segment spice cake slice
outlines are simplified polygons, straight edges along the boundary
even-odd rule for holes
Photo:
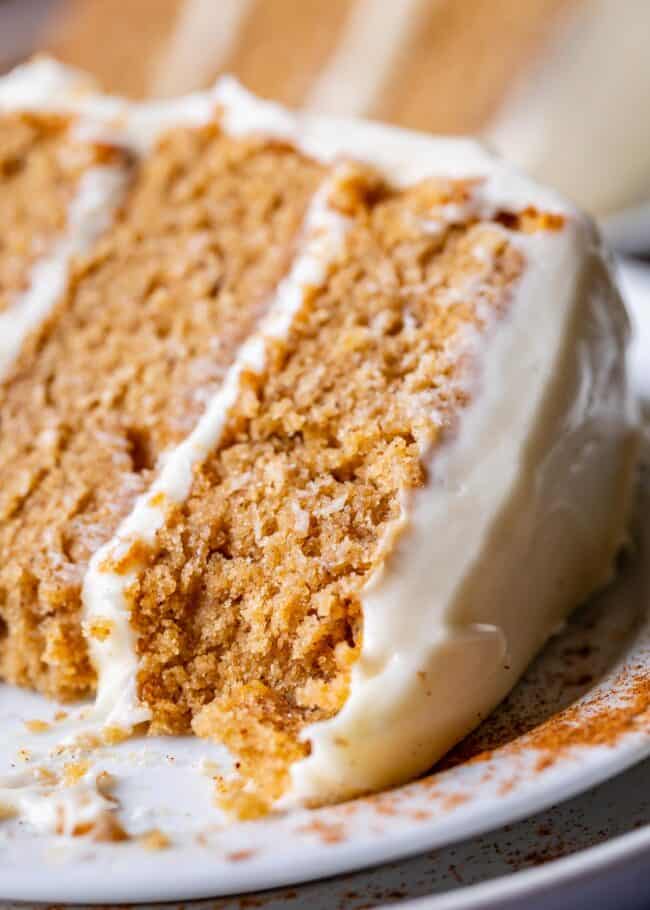
[[[4,677],[60,697],[97,688],[95,718],[105,726],[204,736],[226,744],[239,769],[219,785],[221,802],[242,816],[299,803],[323,803],[396,784],[423,772],[496,705],[568,612],[610,577],[625,531],[635,454],[635,417],[625,378],[626,319],[591,224],[564,201],[513,172],[471,142],[430,138],[360,122],[290,115],[223,80],[207,95],[151,106],[95,100],[106,130],[134,155],[130,188],[113,226],[74,267],[60,303],[21,352],[1,391],[0,467],[15,503],[0,516],[0,578]]]
[[[521,178],[469,142],[431,139],[358,122],[306,117],[292,122],[279,110],[222,83],[226,130],[255,122],[286,136],[327,166],[327,177],[313,198],[290,270],[278,286],[265,318],[243,348],[192,434],[168,458],[156,479],[113,538],[94,556],[84,582],[85,621],[99,678],[99,716],[118,726],[149,720],[151,732],[192,732],[225,743],[238,759],[238,775],[222,783],[222,802],[243,816],[298,802],[319,803],[395,784],[422,772],[494,707],[568,611],[609,578],[624,535],[635,452],[634,416],[624,376],[625,316],[590,224],[562,200]]]

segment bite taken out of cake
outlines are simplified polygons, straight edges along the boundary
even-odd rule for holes
[[[296,114],[258,100],[224,78],[211,91],[170,102],[134,103],[96,95],[82,76],[42,59],[0,81],[0,360],[0,678],[63,700],[94,694],[96,723],[126,731],[192,734],[223,742],[238,760],[239,774],[223,784],[221,803],[241,815],[341,800],[408,781],[426,770],[494,708],[573,608],[612,578],[616,554],[625,540],[636,453],[635,411],[625,377],[626,317],[592,223],[558,196],[519,175],[470,141],[433,138],[365,122]]]

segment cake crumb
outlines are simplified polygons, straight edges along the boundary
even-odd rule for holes
[[[57,774],[50,769],[44,766],[40,766],[34,769],[34,774],[38,781],[40,783],[52,786],[56,785],[59,779]]]
[[[114,625],[112,621],[102,618],[96,618],[88,625],[88,634],[97,641],[102,642],[109,638],[112,633]]]
[[[215,778],[220,774],[221,766],[216,762],[205,758],[201,758],[197,766],[200,773],[208,777]]]
[[[109,725],[103,728],[102,737],[104,744],[109,745],[116,745],[128,739],[131,734],[131,730],[123,727]]]
[[[74,748],[77,748],[90,751],[99,748],[102,744],[100,739],[95,733],[85,732],[78,735],[75,739]]]
[[[104,770],[97,775],[96,782],[96,789],[104,798],[114,801],[116,800],[112,794],[116,781],[115,776]]]
[[[84,777],[88,773],[90,765],[87,761],[80,761],[76,762],[69,762],[64,765],[64,782],[66,786],[72,786]]]
[[[152,851],[158,851],[167,849],[172,846],[172,840],[161,830],[156,828],[146,832],[138,838],[138,842],[147,850]]]
[[[116,817],[108,811],[102,814],[92,829],[92,837],[94,841],[102,843],[119,843],[131,840],[130,836]]]
[[[16,808],[8,804],[4,803],[0,803],[0,821],[3,821],[11,819],[17,816],[17,812]]]
[[[29,732],[34,733],[41,733],[46,732],[51,729],[51,725],[47,722],[37,719],[25,721],[25,726]]]

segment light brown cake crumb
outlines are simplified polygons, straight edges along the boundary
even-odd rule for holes
[[[0,821],[8,820],[16,817],[18,813],[17,812],[16,808],[8,804],[0,803]]]
[[[53,786],[57,784],[59,780],[57,773],[44,766],[39,766],[34,769],[34,774],[39,783],[50,786]]]
[[[172,846],[172,841],[161,829],[153,829],[138,837],[138,843],[147,850],[152,851],[158,851],[167,849]]]
[[[102,642],[109,638],[113,630],[114,624],[111,620],[96,618],[88,626],[88,632],[89,636],[100,642]]]
[[[96,790],[105,798],[114,801],[113,790],[116,783],[116,779],[111,773],[104,770],[99,773],[96,778]]]
[[[64,766],[63,777],[66,786],[72,786],[84,777],[85,777],[90,768],[89,762],[85,761],[68,762]]]
[[[43,733],[48,731],[51,729],[51,725],[47,722],[37,719],[25,721],[25,726],[29,732],[34,733]]]
[[[100,818],[92,827],[89,833],[96,842],[113,843],[119,843],[131,840],[130,836],[122,825],[112,812],[108,811],[101,814]]]
[[[102,730],[102,740],[107,745],[116,745],[127,740],[131,735],[131,729],[113,725],[107,725]]]

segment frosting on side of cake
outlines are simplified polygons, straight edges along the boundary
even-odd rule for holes
[[[497,328],[481,360],[478,395],[464,416],[458,437],[434,454],[429,464],[431,485],[410,495],[394,533],[401,535],[394,550],[363,595],[364,635],[362,655],[352,669],[350,696],[338,715],[301,733],[311,744],[311,755],[291,768],[292,788],[280,805],[336,799],[401,783],[426,770],[506,695],[533,655],[565,618],[567,610],[610,579],[616,552],[624,540],[636,450],[634,420],[620,363],[627,333],[624,312],[612,293],[594,238],[581,224],[558,237],[534,237],[524,243],[529,262],[510,315]]]

